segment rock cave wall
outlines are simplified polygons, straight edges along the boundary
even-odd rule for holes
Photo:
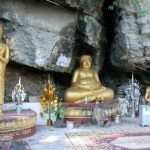
[[[135,10],[130,1],[131,0],[126,0],[119,8],[112,11],[108,10],[108,6],[112,4],[113,0],[53,0],[52,2],[44,0],[30,0],[26,1],[12,0],[0,0],[0,23],[4,28],[4,40],[9,44],[11,53],[9,65],[8,64],[6,75],[6,100],[11,100],[11,92],[13,88],[18,81],[20,75],[22,78],[22,83],[23,83],[27,93],[26,101],[28,101],[29,96],[40,96],[43,86],[47,79],[48,74],[51,73],[53,77],[60,95],[63,97],[64,90],[71,85],[70,84],[73,70],[79,66],[79,59],[82,54],[90,54],[93,59],[93,66],[99,71],[102,82],[105,86],[113,88],[116,92],[119,86],[128,83],[132,71],[134,72],[136,77],[143,86],[143,88],[150,84],[149,70],[150,52],[150,16],[150,0],[141,1],[140,5],[141,5],[147,14],[141,18],[137,18]]]

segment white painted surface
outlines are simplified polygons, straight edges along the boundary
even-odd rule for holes
[[[69,67],[71,60],[71,58],[69,57],[67,57],[62,54],[58,57],[56,64],[57,66],[64,67]]]
[[[140,105],[139,117],[140,119],[140,125],[145,126],[150,126],[150,106],[148,105]]]
[[[34,103],[36,102],[40,102],[40,96],[29,96],[29,102]]]

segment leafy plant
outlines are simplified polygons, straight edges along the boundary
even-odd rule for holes
[[[142,9],[140,4],[138,0],[132,0],[132,3],[135,9],[136,9],[137,15],[138,18],[146,16],[145,15],[145,11]]]
[[[59,119],[63,119],[64,117],[64,109],[65,109],[62,105],[62,103],[60,99],[56,99],[58,100],[54,100],[54,102],[51,102],[50,107],[50,118],[53,123],[57,120]],[[49,113],[49,110],[48,109],[43,112],[48,113]]]

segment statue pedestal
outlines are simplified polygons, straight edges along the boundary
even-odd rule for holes
[[[104,122],[109,120],[113,117],[116,117],[116,115],[120,115],[120,107],[119,103],[117,99],[114,100],[109,102],[110,101],[107,101],[103,103],[95,104],[95,102],[86,104],[80,103],[81,104],[67,103],[63,103],[63,105],[66,109],[65,110],[65,116],[64,121],[73,121],[75,125],[76,124],[80,124],[91,123],[94,121],[99,122]]]
[[[36,131],[36,113],[33,111],[29,109],[25,110],[22,110],[20,114],[17,114],[16,111],[11,111],[3,112],[3,114],[4,115],[0,116],[0,136],[8,135],[13,137],[13,141],[14,140],[25,138],[33,135]]]
[[[40,102],[24,102],[22,105],[23,110],[30,109],[34,111],[35,113],[36,111],[36,125],[46,125],[47,123],[48,115],[46,112],[42,118],[40,115],[40,113],[44,111],[43,110],[41,106]],[[16,109],[16,105],[12,102],[13,103],[5,103],[3,106],[3,110],[6,111],[14,110]]]
[[[96,104],[94,109],[93,110],[93,120],[94,120],[100,125],[104,127],[105,126],[109,123],[107,122],[114,121],[115,121],[116,117],[119,117],[121,115],[121,111],[119,101],[116,99],[112,100],[114,101],[107,101],[102,103]],[[117,121],[119,122],[118,119]]]
[[[65,122],[68,121],[72,121],[75,123],[73,124],[78,124],[78,125],[87,123],[91,123],[92,121],[92,111],[95,105],[95,103],[89,103],[87,104],[83,103],[79,104],[71,103],[63,103],[63,105],[66,109],[65,110],[65,116],[64,120]]]

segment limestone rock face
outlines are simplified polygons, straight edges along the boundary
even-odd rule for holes
[[[150,0],[148,0],[140,1],[140,4],[144,11],[146,12],[144,17],[140,18],[137,18],[135,9],[134,8],[130,0],[127,0],[122,6],[121,16],[121,20],[118,20],[118,24],[116,28],[116,37],[114,42],[113,45],[111,53],[111,61],[112,65],[118,68],[121,68],[127,71],[132,70],[145,71],[149,71],[150,65],[149,67],[150,59]]]
[[[99,24],[97,20],[92,17],[87,15],[82,15],[84,16],[80,16],[80,30],[82,34],[83,41],[87,44],[91,46],[96,48],[96,49],[100,47],[100,39],[101,27],[102,29],[100,22]]]
[[[63,95],[66,88],[70,86],[70,82],[67,82],[71,80],[71,76],[69,74],[61,73],[56,72],[58,73],[45,72],[41,71],[38,69],[34,69],[27,66],[18,65],[14,64],[8,64],[6,73],[5,92],[5,102],[12,101],[11,95],[12,93],[12,91],[19,80],[19,77],[21,77],[21,81],[25,89],[26,95],[25,101],[29,101],[29,97],[32,96],[36,96],[40,97],[42,93],[45,83],[49,82],[48,81],[48,76],[49,74],[53,75],[54,82],[57,90],[57,96],[62,97],[63,99]]]
[[[74,11],[70,11],[60,6],[55,6],[50,4],[38,2],[33,0],[25,1],[26,0],[21,1],[15,0],[0,0],[0,18],[4,27],[5,32],[4,37],[10,46],[11,50],[11,61],[21,64],[40,69],[49,70],[53,70],[61,72],[69,72],[72,70],[74,61],[72,56],[73,56],[75,44],[76,19],[76,15]]]
[[[58,4],[66,6],[73,8],[77,10],[82,10],[84,14],[87,14],[93,16],[95,18],[100,18],[101,14],[102,16],[101,11],[102,7],[105,0],[52,0],[50,1],[55,3],[56,2]]]
[[[11,92],[13,88],[18,81],[19,76],[21,76],[27,93],[27,101],[30,96],[39,96],[43,85],[47,79],[47,75],[49,71],[53,73],[54,79],[56,81],[56,85],[61,92],[62,98],[65,89],[70,86],[71,80],[71,74],[77,59],[83,54],[89,54],[93,56],[93,62],[95,66],[98,71],[102,69],[103,65],[104,57],[105,59],[104,53],[105,49],[101,46],[102,40],[103,25],[102,24],[103,16],[102,7],[105,0],[51,0],[61,5],[55,5],[45,0],[0,0],[0,23],[4,28],[4,35],[3,37],[10,46],[11,56],[10,58],[11,62],[7,68],[6,81],[6,98],[11,100]],[[62,73],[64,72],[68,74]]]
[[[83,42],[86,47],[85,46],[85,50],[87,46],[93,54],[95,67],[97,70],[101,70],[103,66],[103,62],[105,57],[104,52],[105,50],[102,43],[102,39],[104,38],[101,33],[102,33],[104,28],[100,22],[99,22],[93,17],[89,15],[80,15],[79,26],[79,30],[81,37],[82,42]]]
[[[116,13],[117,18],[108,18],[113,15],[113,11],[109,12],[107,7],[112,3],[108,0],[52,0],[48,2],[47,0],[0,0],[0,23],[4,28],[4,38],[10,46],[11,56],[11,61],[7,67],[6,80],[6,98],[11,100],[11,92],[13,88],[18,81],[19,75],[21,77],[27,93],[27,102],[30,95],[31,96],[40,96],[41,91],[50,71],[52,74],[57,88],[61,93],[61,97],[63,97],[64,91],[70,86],[72,75],[72,71],[78,66],[77,61],[82,54],[90,54],[93,58],[94,67],[99,71],[101,71],[101,80],[103,85],[115,89],[124,84],[128,83],[128,79],[131,78],[131,74],[121,72],[121,68],[124,72],[128,72],[136,70],[143,72],[140,75],[142,81],[149,85],[150,81],[149,73],[145,75],[145,72],[148,72],[150,67],[150,0],[144,0],[139,2],[145,13],[145,17],[141,18],[136,18],[136,11],[131,3],[131,0],[126,0],[120,8],[121,11]],[[115,31],[116,33],[111,50],[109,48],[113,38],[114,25],[115,19],[116,19],[116,27]],[[105,67],[103,67],[104,59],[106,60],[105,63]],[[108,62],[111,62],[112,68],[110,67]],[[55,5],[50,2],[58,4],[59,5]]]
[[[86,53],[90,53],[90,55],[93,55],[95,68],[98,70],[101,70],[103,66],[103,64],[105,57],[104,53],[105,49],[103,46],[106,43],[102,42],[105,37],[104,31],[104,27],[103,23],[104,21],[102,8],[104,4],[105,0],[51,0],[54,2],[58,3],[58,4],[67,6],[75,9],[77,14],[78,14],[78,23],[79,39],[80,43],[81,41],[82,49],[80,50],[82,54]]]
[[[72,6],[76,7],[81,10],[82,10],[79,15],[79,26],[80,38],[84,46],[83,46],[86,52],[88,48],[90,50],[93,55],[94,61],[94,65],[96,69],[100,71],[102,68],[105,57],[104,52],[105,54],[105,49],[104,44],[105,44],[103,39],[105,38],[104,30],[105,30],[103,23],[104,19],[102,8],[104,4],[104,0],[82,0],[78,1],[70,0],[66,0],[66,2]],[[75,2],[73,4],[73,1]]]

